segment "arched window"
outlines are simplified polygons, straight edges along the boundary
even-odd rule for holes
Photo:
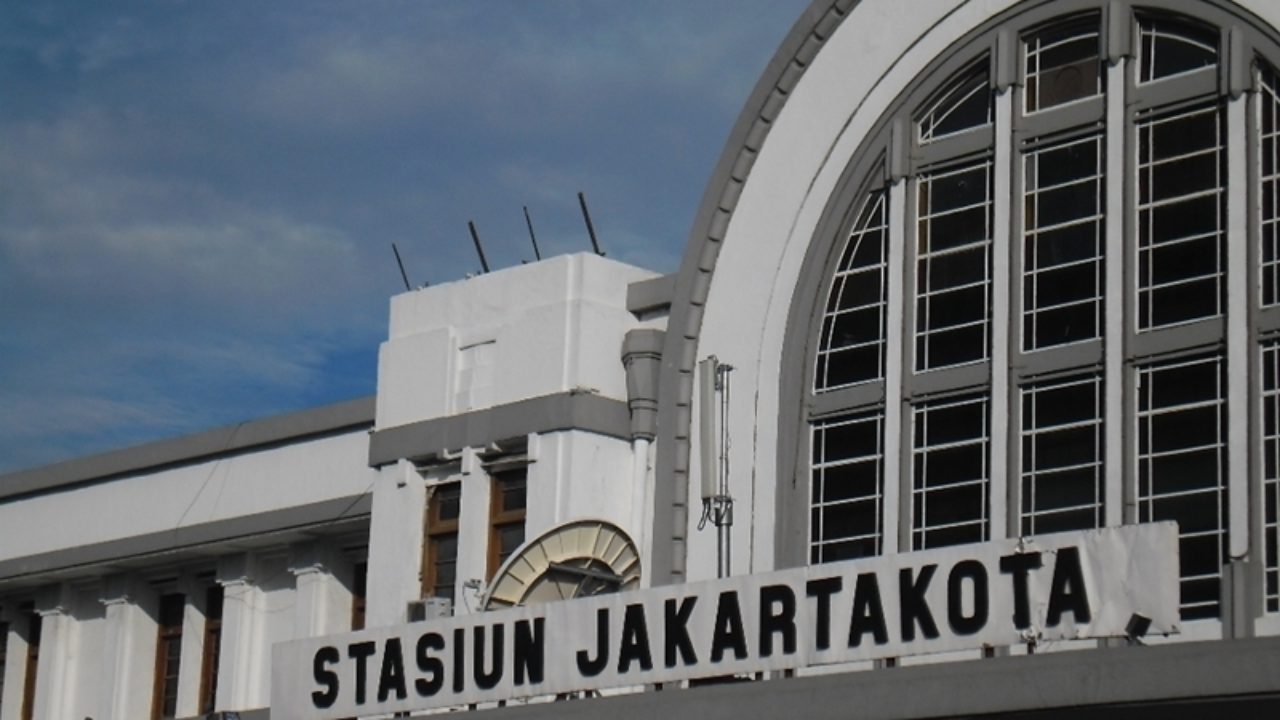
[[[895,103],[863,144],[828,212],[843,229],[838,236],[815,238],[806,264],[821,279],[796,298],[813,309],[788,331],[808,352],[804,373],[797,476],[807,481],[806,501],[782,500],[784,515],[805,501],[809,563],[1122,523],[1175,520],[1180,527],[1183,618],[1215,618],[1232,533],[1259,537],[1264,562],[1257,577],[1269,611],[1280,612],[1280,341],[1280,124],[1275,39],[1215,3],[1113,3],[1072,1],[1016,8],[941,56]],[[1258,503],[1249,507],[1251,477],[1264,489]]]

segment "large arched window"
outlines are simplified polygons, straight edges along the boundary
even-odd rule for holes
[[[816,562],[1122,523],[1176,520],[1180,525],[1181,599],[1184,619],[1218,617],[1223,570],[1235,546],[1260,554],[1252,587],[1271,612],[1280,612],[1280,345],[1280,132],[1275,39],[1224,3],[1108,2],[1027,3],[965,39],[937,61],[903,94],[863,144],[828,212],[840,233],[815,239],[806,262],[812,281],[788,336],[807,351],[796,407],[802,408],[794,474],[808,490],[783,499],[782,513],[805,512],[807,561]]]

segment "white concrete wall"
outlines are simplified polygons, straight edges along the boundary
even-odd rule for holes
[[[589,388],[616,399],[626,399],[625,378],[618,359],[624,334],[639,324],[626,309],[627,284],[654,277],[654,273],[587,253],[560,257],[397,295],[391,301],[389,338],[380,349],[376,426],[384,428],[579,388]],[[466,349],[482,345],[479,369],[469,367],[463,358]]]
[[[367,435],[363,430],[340,435],[271,447],[154,472],[139,473],[112,480],[0,503],[0,560],[65,549],[272,511],[367,492],[377,474],[367,466]],[[57,532],[49,532],[50,518],[57,518]]]

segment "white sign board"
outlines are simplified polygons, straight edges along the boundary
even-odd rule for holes
[[[919,654],[1020,644],[1027,641],[1125,636],[1131,621],[1155,634],[1177,632],[1179,586],[1176,524],[1159,523],[1000,541],[822,565],[428,621],[279,644],[273,654],[272,713],[287,718],[341,718],[587,690]]]

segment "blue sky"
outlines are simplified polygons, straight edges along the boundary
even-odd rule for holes
[[[372,393],[388,297],[403,288],[390,246],[398,244],[413,283],[453,281],[478,268],[465,223],[475,220],[494,268],[533,258],[520,208],[529,205],[544,256],[588,249],[575,192],[585,191],[603,247],[614,258],[668,273],[676,268],[698,200],[727,134],[757,77],[809,0],[495,0],[200,2],[35,2],[0,6],[0,473]]]

